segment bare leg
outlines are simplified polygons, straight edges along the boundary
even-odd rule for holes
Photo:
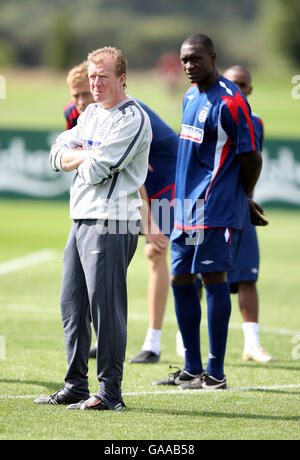
[[[145,252],[149,262],[149,271],[148,294],[149,324],[149,328],[160,330],[162,329],[163,320],[165,312],[169,289],[169,273],[166,256],[167,254],[167,248],[160,252],[158,252],[153,248],[151,244],[146,244]]]
[[[238,291],[239,299],[239,305],[242,316],[244,322],[251,322],[258,323],[258,317],[259,305],[258,294],[255,282],[240,282]]]
[[[166,307],[169,288],[169,272],[167,262],[167,247],[157,250],[152,243],[148,243],[145,248],[145,253],[148,259],[149,265],[148,298],[148,305],[149,319],[148,328],[142,349],[140,353],[129,361],[131,363],[154,363],[159,360],[161,349],[161,340],[163,320]]]

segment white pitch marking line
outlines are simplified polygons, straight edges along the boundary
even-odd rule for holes
[[[57,257],[58,251],[54,249],[47,249],[36,252],[26,255],[26,256],[14,259],[4,262],[0,263],[0,275],[4,275],[26,268],[29,266],[35,265],[41,263],[52,260]]]
[[[4,304],[6,305],[1,305],[1,309],[4,310],[26,312],[43,311],[43,313],[52,313],[52,312],[56,313],[55,307],[48,306],[48,308],[42,307],[38,305],[31,305],[9,304]],[[286,336],[294,336],[299,334],[300,330],[294,330],[282,328],[276,328],[265,326],[260,326],[260,332],[265,333],[276,334]],[[129,313],[128,318],[129,321],[148,321],[148,316],[144,314]],[[242,330],[242,323],[237,323],[231,322],[229,325],[229,329],[238,330]],[[176,317],[166,317],[164,320],[165,323],[169,323],[176,324]],[[208,325],[206,321],[202,319],[202,326]],[[1,263],[0,266],[1,269]]]
[[[146,392],[135,392],[123,393],[124,396],[155,395],[171,394],[169,395],[177,394],[183,394],[190,393],[192,394],[197,393],[204,394],[208,392],[221,392],[221,390],[184,390],[179,389],[175,390],[160,391]],[[289,384],[291,385],[286,385],[278,386],[280,385],[270,386],[247,387],[237,388],[229,388],[223,393],[230,392],[235,392],[258,391],[263,391],[261,390],[269,391],[285,389],[293,389],[300,388],[300,384]]]
[[[6,395],[0,395],[0,400],[18,399],[32,399],[36,398],[41,395],[18,395],[14,396]]]
[[[178,389],[165,391],[153,391],[131,392],[127,392],[121,394],[124,396],[140,396],[173,395],[196,394],[205,394],[213,392],[218,392],[221,394],[225,394],[228,392],[239,392],[262,391],[270,391],[288,389],[295,389],[300,388],[300,383],[298,384],[277,385],[271,386],[243,387],[239,388],[229,388],[225,391],[217,390],[182,390]],[[36,398],[41,395],[19,395],[14,396],[6,395],[0,395],[0,400],[19,399],[32,399]]]

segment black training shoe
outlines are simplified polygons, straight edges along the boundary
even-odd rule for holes
[[[145,350],[143,350],[127,362],[132,363],[137,363],[148,364],[157,363],[160,359],[160,354],[157,354],[151,351]]]
[[[72,404],[67,407],[67,409],[74,410],[96,410],[101,411],[110,410],[123,411],[125,407],[123,403],[118,403],[115,407],[114,409],[110,409],[102,400],[98,395],[92,395],[88,400],[84,400],[79,402],[75,404]]]
[[[216,378],[206,372],[203,372],[203,373],[197,376],[192,380],[181,385],[180,384],[180,389],[184,389],[182,390],[188,389],[193,390],[191,389],[206,390],[225,390],[227,389],[227,385],[226,376],[221,380],[216,379]]]
[[[65,393],[64,388],[59,390],[55,393],[51,395],[47,396],[48,395],[43,395],[35,399],[34,403],[39,404],[61,405],[66,405],[79,402],[79,401],[83,399],[78,397],[72,396],[70,396],[70,394]]]
[[[160,380],[153,382],[153,385],[180,385],[193,379],[197,376],[191,374],[184,370],[179,369],[174,373],[172,373],[165,379]],[[169,367],[172,368],[172,366]]]

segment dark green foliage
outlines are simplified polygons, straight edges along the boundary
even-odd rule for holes
[[[277,0],[279,7],[279,14],[274,28],[277,45],[282,53],[288,57],[292,62],[298,66],[300,65],[300,26],[299,28],[300,20],[300,4],[299,0]]]
[[[276,5],[280,4],[281,11],[277,29],[273,30],[271,38],[275,43],[273,36],[278,37],[282,51],[298,64],[300,60],[300,30],[299,26],[300,4],[298,0],[211,0],[154,0],[150,2],[137,0],[75,0],[71,2],[64,0],[1,0],[0,29],[0,65],[45,66],[60,69],[66,69],[84,59],[90,50],[106,45],[112,45],[121,48],[127,56],[130,66],[134,68],[153,68],[162,53],[179,49],[181,43],[190,33],[201,32],[208,34],[213,38],[217,47],[219,64],[224,67],[231,64],[232,59],[246,65],[261,65],[263,59],[257,50],[264,54],[265,38],[270,30],[261,29],[260,18],[262,6],[267,5],[267,15],[273,17]]]

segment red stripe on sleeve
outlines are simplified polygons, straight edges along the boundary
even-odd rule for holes
[[[226,104],[236,124],[238,124],[238,109],[241,108],[246,118],[249,129],[251,140],[253,150],[256,150],[255,143],[255,134],[253,125],[250,114],[249,109],[244,99],[241,94],[237,91],[234,97],[228,96],[222,96],[222,98]]]

